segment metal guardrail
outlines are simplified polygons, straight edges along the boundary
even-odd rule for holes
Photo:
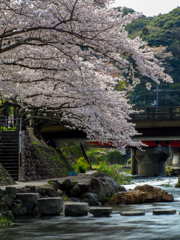
[[[137,108],[133,108],[138,111],[139,111],[139,113],[133,114],[130,115],[131,119],[132,122],[143,121],[151,121],[176,120],[180,120],[180,106],[176,106],[178,107],[157,107]],[[0,131],[19,131],[22,127],[23,124],[22,119],[15,119],[11,117],[10,118],[4,117],[0,117]],[[52,125],[52,120],[49,124],[49,125]],[[47,125],[48,125],[48,123],[46,124]]]
[[[138,114],[133,114],[131,115],[132,121],[136,122],[137,121],[151,121],[176,120],[180,120],[180,108],[179,106],[177,107],[155,107],[139,108],[135,108],[135,110],[140,111],[142,111]]]
[[[3,131],[19,131],[21,128],[22,123],[20,118],[16,119],[15,119],[11,117],[10,118],[6,117],[0,117],[0,132]]]

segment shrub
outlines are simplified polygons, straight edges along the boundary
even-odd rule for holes
[[[124,164],[125,162],[124,155],[117,150],[115,149],[116,150],[109,151],[107,154],[106,159],[109,163],[114,164]]]
[[[100,172],[108,175],[109,177],[111,174],[111,173],[109,165],[104,161],[102,162],[100,162],[99,165],[98,172]]]
[[[131,165],[131,158],[127,160],[127,164],[130,165]]]
[[[166,169],[166,176],[171,176],[173,173],[173,169],[170,168],[170,166],[167,166]]]
[[[92,165],[93,164],[100,164],[98,163],[106,159],[107,151],[105,151],[105,150],[101,148],[96,148],[98,149],[94,148],[90,148],[86,153],[88,158]]]
[[[85,173],[89,168],[89,164],[87,162],[84,157],[80,157],[80,158],[76,160],[76,162],[73,166],[74,171],[81,173]]]
[[[95,148],[90,148],[86,153],[88,157],[88,158],[92,164],[99,164],[99,162],[101,162],[105,161],[110,163],[111,164],[124,164],[125,162],[125,156],[121,154],[118,150],[115,149],[111,150],[113,149]]]
[[[106,162],[102,162],[101,164],[100,162],[100,166],[98,170],[98,171],[108,175],[108,176],[113,178],[118,182],[116,183],[123,184],[128,184],[132,179],[130,175],[130,174],[125,173],[123,170],[121,165],[116,164],[112,165],[108,165]]]

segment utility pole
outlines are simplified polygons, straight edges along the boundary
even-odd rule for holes
[[[163,92],[161,91],[166,92],[172,92],[170,91],[175,92],[180,92],[180,90],[172,90],[160,89],[159,90],[158,85],[157,83],[157,88],[154,90],[152,91],[156,91],[156,107],[158,107],[159,103],[158,105],[159,99],[159,95],[158,97],[159,92]]]
[[[158,83],[157,85],[156,98],[156,107],[158,107]]]

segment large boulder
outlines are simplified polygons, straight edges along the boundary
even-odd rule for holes
[[[36,187],[35,186],[31,186],[27,185],[25,187],[26,192],[29,193],[37,193]]]
[[[99,179],[101,178],[92,178],[89,183],[89,187],[88,192],[91,192],[97,194],[98,198],[99,201],[103,201],[106,196],[107,192],[101,180]]]
[[[26,215],[27,211],[26,212],[26,207],[23,207],[21,203],[15,203],[12,208],[12,212],[15,217],[18,217]]]
[[[57,191],[60,187],[60,183],[56,180],[52,179],[54,180],[49,180],[48,183],[50,185]]]
[[[7,193],[11,198],[15,199],[16,197],[16,195],[17,191],[15,187],[9,187],[11,186],[5,188]]]
[[[87,193],[83,195],[82,196],[83,201],[88,203],[90,207],[91,206],[99,206],[100,204],[98,200],[98,197],[96,193]]]
[[[37,208],[38,208],[38,212],[42,215],[57,215],[61,213],[63,209],[63,199],[59,197],[56,197],[52,198],[46,198],[38,199]]]
[[[77,185],[73,185],[70,190],[69,193],[70,197],[79,197],[81,194],[81,190],[79,186]]]
[[[4,195],[5,202],[9,209],[11,209],[13,204],[14,199],[10,196],[7,194]]]
[[[0,197],[0,214],[1,212],[3,216],[4,215],[9,216],[10,214],[8,207],[6,203],[6,201],[4,197]]]
[[[89,186],[89,181],[90,180],[86,181],[82,180],[84,181],[78,181],[77,184],[80,188],[82,193],[88,192]]]
[[[73,185],[72,181],[70,180],[72,179],[64,179],[66,180],[61,180],[59,183],[59,189],[63,190],[64,191],[69,191],[70,189]]]
[[[111,197],[110,202],[112,204],[136,204],[145,203],[146,201],[146,194],[145,192],[135,191],[132,191],[128,192],[119,192],[115,194]]]
[[[16,196],[16,198],[21,200],[23,204],[24,207],[26,207],[26,213],[29,214],[34,214],[35,208],[36,208],[39,196],[39,194],[37,193],[17,193]]]
[[[57,197],[58,197],[57,191],[52,187],[46,186],[42,187],[38,187],[37,189],[38,193],[42,196]]]
[[[113,179],[108,177],[104,177],[96,178],[93,177],[89,182],[89,185],[88,192],[91,192],[97,194],[99,202],[105,202],[108,200],[106,199],[112,196],[112,195],[120,189],[120,185],[116,183],[117,182]],[[124,188],[123,190],[125,190]]]
[[[133,189],[136,191],[138,191],[145,192],[147,195],[147,201],[145,202],[170,202],[174,201],[173,195],[166,192],[166,191],[156,187],[151,186],[146,184],[146,185],[141,186],[137,186]]]
[[[26,188],[22,187],[18,187],[17,189],[16,187],[16,193],[28,193]]]
[[[0,198],[3,197],[3,191],[0,187]]]
[[[159,188],[148,185],[145,185],[141,186],[136,186],[134,189],[134,190],[127,192],[121,192],[114,194],[111,198],[110,202],[113,204],[136,204],[152,202],[172,202],[174,199],[172,195],[163,190]]]
[[[122,188],[125,192],[126,190],[126,189],[118,184],[115,180],[116,179],[109,177],[104,178],[106,179],[106,181],[111,183],[112,184],[115,191],[116,192],[120,191],[121,190],[122,192]]]
[[[112,196],[115,191],[116,193],[116,189],[112,181],[108,178],[100,178],[101,181],[104,189],[105,189],[106,195],[106,197],[108,197]]]

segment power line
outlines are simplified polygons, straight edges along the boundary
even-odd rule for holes
[[[180,91],[180,90],[169,90],[157,89],[152,90],[155,92],[158,91],[158,92],[161,91],[171,91],[175,92],[176,91]]]

